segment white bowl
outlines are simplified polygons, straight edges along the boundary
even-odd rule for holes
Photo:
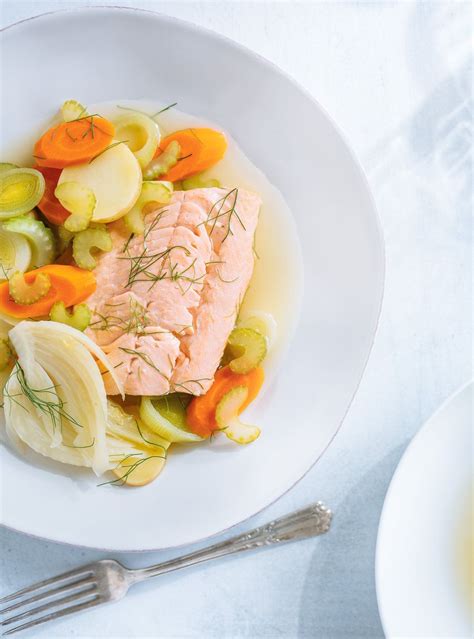
[[[271,64],[225,38],[192,25],[149,12],[128,9],[98,8],[55,13],[18,23],[2,32],[1,53],[3,60],[1,122],[7,143],[50,116],[63,100],[76,96],[88,103],[130,98],[177,102],[182,110],[219,123],[234,136],[247,155],[282,192],[293,211],[302,246],[305,274],[305,291],[299,327],[278,377],[253,409],[252,420],[262,426],[263,435],[254,445],[236,450],[208,447],[172,457],[160,480],[142,489],[95,488],[96,481],[81,474],[70,476],[56,464],[31,465],[2,446],[3,523],[14,529],[58,541],[113,550],[141,550],[177,546],[213,535],[259,512],[296,483],[319,458],[339,428],[360,381],[373,342],[381,304],[384,276],[383,240],[373,200],[361,168],[333,122],[312,97]]]
[[[377,541],[376,562],[377,595],[382,623],[387,637],[450,637],[467,638],[472,636],[474,594],[472,578],[474,542],[473,519],[473,459],[472,436],[474,393],[474,383],[471,382],[449,399],[422,428],[403,455],[389,488],[382,513]]]

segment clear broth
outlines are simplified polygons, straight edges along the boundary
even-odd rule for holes
[[[207,172],[207,176],[219,179],[222,185],[231,188],[238,187],[259,193],[263,201],[256,234],[255,248],[257,255],[253,276],[241,308],[241,314],[249,315],[254,311],[262,311],[272,315],[277,325],[277,334],[275,342],[266,360],[266,367],[274,371],[285,352],[299,316],[303,287],[303,270],[301,252],[294,219],[289,208],[281,194],[245,155],[227,131],[228,149],[224,158]],[[163,137],[182,128],[204,126],[222,129],[218,124],[182,112],[173,107],[156,117]],[[49,122],[45,122],[30,136],[18,141],[2,152],[2,161],[14,162],[29,167],[33,161],[31,154],[34,142],[42,132],[57,120],[56,114]],[[106,102],[88,105],[89,113],[98,113],[110,119],[126,112],[119,106],[135,109],[152,115],[165,106],[149,101],[124,100],[117,102]]]

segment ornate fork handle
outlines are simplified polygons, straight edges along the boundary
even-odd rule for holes
[[[280,518],[246,533],[178,558],[148,568],[131,571],[132,580],[138,581],[200,563],[212,559],[261,547],[294,541],[326,533],[330,528],[332,513],[320,501],[311,506],[284,517]]]

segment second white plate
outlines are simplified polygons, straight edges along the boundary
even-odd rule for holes
[[[376,566],[377,594],[382,622],[387,638],[428,637],[445,637],[469,638],[473,635],[472,615],[474,611],[472,573],[473,567],[473,451],[472,444],[474,383],[470,383],[455,395],[426,423],[407,449],[397,469],[388,491],[381,519],[377,543]]]

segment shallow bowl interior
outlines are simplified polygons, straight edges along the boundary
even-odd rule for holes
[[[106,8],[61,12],[26,21],[5,30],[1,35],[2,87],[1,120],[3,142],[7,144],[49,117],[63,100],[74,97],[88,103],[129,98],[158,100],[165,103],[177,101],[182,110],[219,123],[232,134],[247,155],[283,193],[293,212],[301,243],[305,274],[305,291],[299,324],[278,377],[252,410],[249,420],[260,424],[264,434],[252,447],[205,446],[201,450],[174,455],[160,480],[140,490],[98,488],[88,473],[73,473],[55,464],[29,464],[2,446],[2,515],[4,524],[21,531],[69,543],[110,549],[144,550],[180,545],[210,536],[247,518],[271,503],[302,477],[323,452],[339,428],[361,378],[375,334],[382,297],[384,273],[383,241],[374,204],[361,169],[333,122],[319,105],[289,78],[257,55],[219,36],[183,22],[147,12]]]

